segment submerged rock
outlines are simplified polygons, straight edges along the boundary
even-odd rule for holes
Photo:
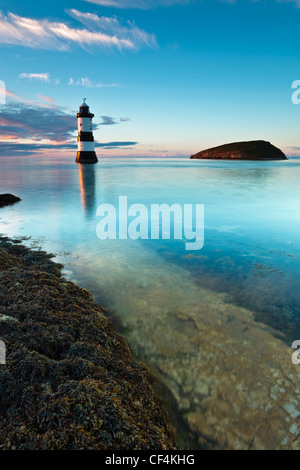
[[[190,159],[214,159],[237,160],[286,160],[287,158],[283,152],[269,142],[262,140],[253,141],[239,142],[226,144],[201,151],[191,156]]]
[[[101,307],[95,303],[89,293],[61,277],[61,265],[54,263],[46,253],[32,251],[21,245],[12,244],[7,238],[0,238],[0,313],[0,338],[6,345],[6,365],[0,365],[0,449],[45,449],[49,450],[76,449],[105,450],[176,449],[172,430],[168,425],[165,413],[146,377],[149,373],[144,366],[134,360],[124,339],[114,331],[112,323],[106,318]]]
[[[13,204],[17,202],[21,201],[21,199],[11,194],[0,194],[0,207],[4,207],[4,206]]]

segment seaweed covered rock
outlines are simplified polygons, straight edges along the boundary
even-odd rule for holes
[[[0,194],[0,207],[4,207],[4,206],[13,204],[17,202],[21,201],[21,199],[11,194]]]
[[[287,158],[283,152],[269,142],[262,140],[258,140],[254,141],[237,142],[226,144],[216,147],[201,151],[189,158],[193,159],[213,159],[236,160],[286,160]]]
[[[0,337],[5,343],[7,350],[7,365],[0,365],[0,449],[115,449],[176,449],[172,431],[167,422],[165,413],[155,396],[146,376],[146,368],[132,359],[129,349],[123,338],[114,331],[112,324],[106,317],[87,291],[60,277],[61,266],[53,262],[50,255],[40,251],[35,252],[19,244],[14,244],[6,238],[0,238]]]

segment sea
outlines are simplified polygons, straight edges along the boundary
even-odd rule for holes
[[[294,158],[284,161],[239,161],[191,160],[187,158],[100,158],[97,165],[77,165],[71,157],[0,157],[0,193],[14,193],[22,202],[0,209],[0,234],[20,239],[26,245],[53,253],[56,261],[64,264],[63,276],[91,291],[96,301],[101,304],[119,332],[126,338],[135,360],[144,363],[148,369],[156,393],[165,406],[180,446],[189,449],[300,449],[300,361],[294,353],[300,345],[300,158]],[[115,208],[118,220],[119,199],[126,196],[129,205],[141,204],[148,209],[151,224],[151,204],[201,205],[204,209],[203,231],[204,242],[200,249],[188,251],[185,239],[175,239],[171,230],[169,239],[162,233],[158,239],[100,239],[97,233],[100,205],[109,204]]]

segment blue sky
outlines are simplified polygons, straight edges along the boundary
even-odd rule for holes
[[[2,0],[0,14],[0,78],[6,85],[6,105],[0,103],[0,154],[50,154],[54,151],[73,155],[76,144],[76,110],[85,96],[94,116],[97,155],[187,156],[205,148],[232,141],[258,139],[269,140],[290,155],[300,155],[300,106],[292,103],[292,82],[300,78],[300,52],[299,45],[300,1],[252,0],[221,1],[215,0],[68,0],[63,3],[57,0],[40,2],[34,1]]]

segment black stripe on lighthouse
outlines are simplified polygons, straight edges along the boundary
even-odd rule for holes
[[[85,102],[86,98],[84,98],[82,104],[79,109],[79,113],[77,113],[78,127],[78,150],[76,160],[77,163],[97,163],[98,161],[94,148],[94,140],[92,128],[92,119],[95,115],[89,112],[89,106]]]
[[[79,132],[78,137],[78,142],[80,141],[84,142],[82,141],[90,141],[94,142],[94,138],[92,133],[88,132]]]

